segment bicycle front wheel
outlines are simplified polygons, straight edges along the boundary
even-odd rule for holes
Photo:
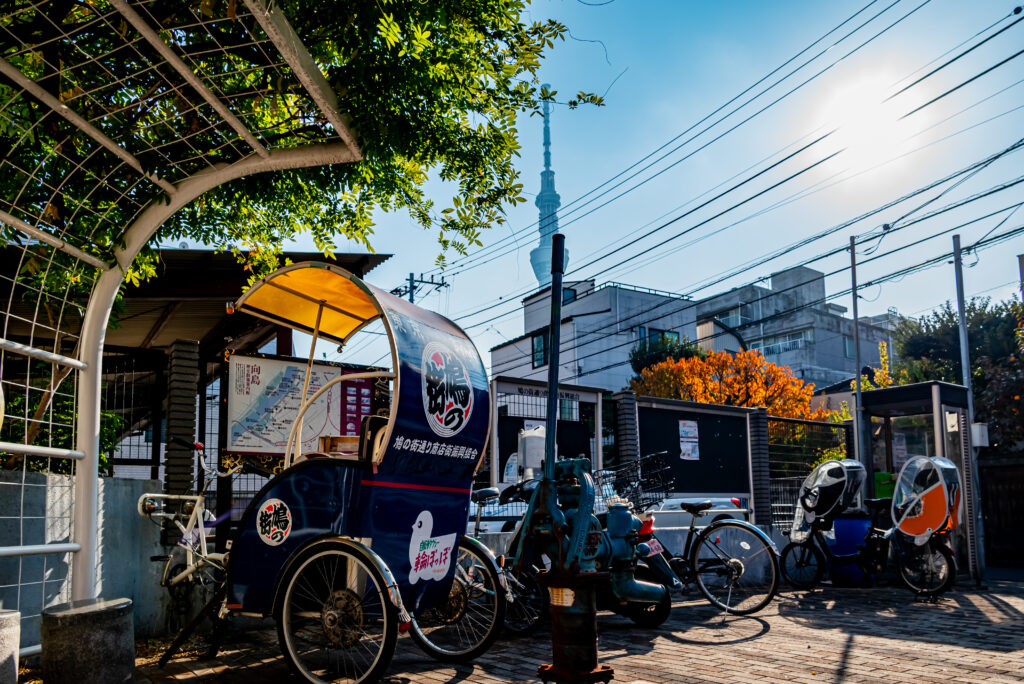
[[[941,595],[951,587],[955,581],[955,565],[952,552],[946,546],[928,546],[916,552],[901,556],[899,560],[899,569],[901,577],[910,589],[919,595],[929,597]]]
[[[749,524],[735,520],[724,520],[710,525],[699,534],[691,553],[691,567],[698,587],[711,604],[724,611],[739,615],[752,614],[764,608],[777,593],[779,581],[779,564],[774,550]]]
[[[820,583],[825,573],[826,560],[822,552],[816,547],[811,540],[801,543],[792,542],[783,549],[781,562],[782,572],[790,585],[797,589],[812,589]]]
[[[546,618],[549,611],[547,590],[536,583],[534,568],[529,567],[518,573],[508,567],[504,572],[513,600],[507,604],[504,622],[505,629],[513,636],[527,636],[536,631]]]

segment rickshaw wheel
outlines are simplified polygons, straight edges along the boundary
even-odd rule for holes
[[[504,620],[506,598],[497,572],[488,558],[471,545],[463,543],[459,548],[456,560],[455,576],[450,593],[445,602],[416,616],[412,623],[410,633],[416,643],[431,657],[444,662],[467,662],[486,652],[497,637]]]
[[[315,545],[300,554],[282,579],[282,598],[277,617],[279,643],[291,670],[309,682],[348,682],[352,684],[379,681],[390,664],[397,639],[397,612],[389,599],[385,579],[365,553],[350,545],[337,542],[328,542]]]
[[[432,613],[438,621],[447,624],[452,624],[460,620],[465,614],[469,605],[469,593],[465,587],[459,582],[453,582],[452,588],[446,601],[439,606],[433,609]]]

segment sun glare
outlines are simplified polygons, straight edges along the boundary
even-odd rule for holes
[[[906,105],[901,105],[898,98],[885,102],[892,91],[893,78],[889,74],[873,73],[860,76],[835,89],[830,97],[823,102],[821,120],[826,129],[837,129],[833,136],[836,145],[844,150],[840,157],[841,162],[856,172],[889,160],[896,155],[909,133],[907,122],[898,120],[905,113]]]

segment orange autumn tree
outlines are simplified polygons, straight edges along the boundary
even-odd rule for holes
[[[746,351],[733,354],[726,352],[714,352],[706,358],[693,357],[679,360],[670,359],[643,369],[638,379],[631,381],[632,388],[638,395],[686,400],[695,402],[750,407],[766,407],[769,415],[825,421],[830,413],[823,409],[812,410],[810,405],[814,386],[796,378],[788,367],[782,367],[769,362],[757,351]]]

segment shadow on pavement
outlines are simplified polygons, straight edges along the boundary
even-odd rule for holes
[[[825,587],[813,591],[782,594],[778,600],[778,615],[795,623],[814,629],[839,629],[849,634],[890,638],[1001,652],[1018,651],[1023,645],[1021,634],[1024,629],[1024,604],[1014,605],[992,591],[978,590],[954,590],[933,603],[918,600],[906,589],[891,587],[860,589],[844,589]],[[993,582],[992,590],[998,589],[999,582]]]

